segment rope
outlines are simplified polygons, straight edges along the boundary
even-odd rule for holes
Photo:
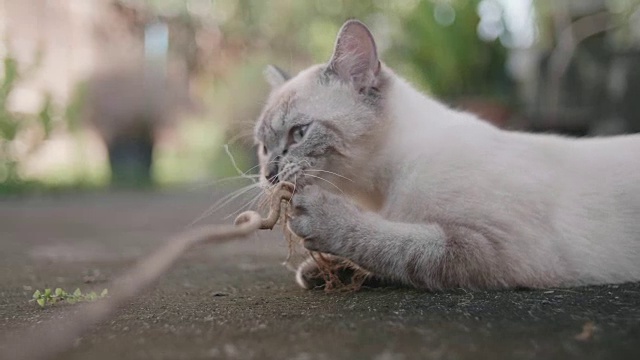
[[[109,291],[110,296],[104,299],[71,307],[67,312],[48,320],[34,328],[23,330],[14,334],[6,343],[3,352],[7,359],[26,360],[48,359],[54,357],[74,344],[75,340],[95,325],[106,320],[133,298],[148,288],[167,272],[184,253],[195,246],[214,243],[218,244],[249,235],[260,229],[272,229],[280,217],[282,203],[290,201],[293,193],[293,184],[281,183],[271,197],[270,210],[266,219],[254,211],[242,212],[235,220],[234,225],[207,226],[191,230],[171,239],[161,247],[140,261],[131,269],[114,282]]]

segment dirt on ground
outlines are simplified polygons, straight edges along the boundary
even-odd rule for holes
[[[365,289],[355,293],[329,293],[302,290],[293,282],[293,274],[282,265],[287,253],[287,246],[280,231],[274,230],[231,243],[203,248],[191,252],[151,290],[137,298],[114,317],[77,339],[72,349],[55,358],[62,359],[377,359],[552,359],[640,359],[640,284],[629,284],[562,289],[473,292],[457,290],[436,293],[399,288]],[[137,193],[121,192],[6,199],[0,201],[0,341],[15,330],[36,326],[75,305],[55,305],[42,309],[29,300],[36,289],[61,287],[67,290],[102,290],[137,259],[185,228],[226,191],[211,193],[199,190]],[[198,223],[229,223],[233,219],[223,217],[241,204],[234,204]]]

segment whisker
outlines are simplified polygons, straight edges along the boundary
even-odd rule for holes
[[[186,226],[190,227],[201,220],[211,215],[229,203],[245,193],[254,189],[260,189],[258,183],[252,183],[252,184],[241,188],[230,193],[226,195],[214,203],[197,218]]]
[[[247,130],[238,132],[238,133],[226,142],[229,144],[233,144],[240,140],[243,140],[252,136],[253,135],[253,131],[249,129]],[[253,124],[253,120],[248,120],[250,121],[244,121],[240,124],[244,125],[248,125]]]
[[[303,175],[308,176],[322,180],[330,184],[334,187],[344,195],[346,196],[344,192],[336,185],[330,181],[321,177],[306,173],[307,172],[303,171]]]
[[[261,174],[247,174],[251,171],[262,165],[258,164],[241,173],[240,175],[236,176],[227,177],[219,179],[214,179],[203,184],[200,184],[189,187],[189,191],[192,191],[215,185],[222,182],[241,179],[246,179],[256,183],[258,178],[260,178]],[[277,161],[271,161],[267,162],[268,165]]]
[[[262,192],[261,192],[257,194],[245,204],[241,206],[238,210],[228,215],[224,218],[225,220],[235,216],[237,215],[244,210],[248,208],[251,209],[260,198],[262,196],[266,193]]]
[[[260,166],[260,164],[259,164],[257,165],[256,165],[250,168],[243,173],[243,174],[247,174],[252,170]]]
[[[320,169],[313,169],[311,163],[307,160],[301,160],[300,163],[306,163],[309,168],[304,170],[307,171],[313,171],[326,172],[337,176],[352,182],[354,182],[353,180],[348,178],[343,175],[339,174],[338,173]]]
[[[295,194],[297,185],[297,174],[294,179],[293,185],[293,189],[292,194]],[[293,196],[291,196],[288,201],[287,207],[288,205],[288,208],[291,204],[291,203]]]
[[[232,201],[243,195],[249,191],[254,190],[259,190],[261,189],[259,184],[254,184],[254,186],[248,186],[235,191],[216,202],[217,203],[219,203],[220,207],[222,207]]]
[[[258,209],[263,210],[269,207],[270,205],[270,200],[271,198],[270,193],[264,192],[263,194],[264,196],[258,201],[257,206]]]
[[[259,174],[248,174],[249,172],[258,167],[262,165],[258,164],[250,168],[244,172],[237,176],[232,176],[219,179],[214,179],[203,184],[195,185],[189,188],[189,192],[207,187],[216,185],[223,182],[228,181],[241,179],[245,179],[250,180],[254,183],[258,182],[256,181],[262,176]],[[266,163],[269,164],[277,162],[275,161],[270,161]]]
[[[305,171],[314,171],[327,173],[332,174],[339,177],[349,181],[353,182],[355,181],[351,179],[337,173],[330,171],[319,169],[305,169]]]
[[[191,186],[188,187],[187,191],[194,191],[202,189],[213,186],[226,181],[245,179],[248,177],[257,178],[261,175],[256,174],[254,175],[240,176],[236,176],[228,177],[217,179],[212,179],[200,184],[195,184]],[[255,181],[251,181],[254,182],[255,184]]]
[[[264,201],[266,199],[270,199],[270,197],[265,195],[267,194],[265,192],[261,192],[253,199],[249,207],[250,208],[255,208],[257,203],[258,204],[260,201]]]
[[[258,186],[254,188],[248,189],[231,197],[222,203],[214,209],[211,213],[213,213],[221,209],[233,201],[253,190],[261,190]],[[229,218],[228,217],[228,216],[224,218],[225,219]]]
[[[254,182],[256,180],[248,176],[246,176],[246,174],[240,170],[234,158],[229,149],[229,148],[228,144],[224,144],[224,149],[230,160],[232,164],[232,165],[239,174],[241,177],[245,177],[249,179]]]
[[[278,173],[271,177],[267,179],[269,182],[270,184],[272,179],[277,179],[288,169],[284,167],[278,172]]]
[[[284,168],[282,171],[270,178],[267,178],[267,180],[270,180],[276,177],[281,175]],[[273,163],[277,163],[277,161],[273,160],[271,161],[269,161],[265,164],[268,165]],[[255,166],[248,170],[249,171],[259,166],[261,166],[261,164],[260,164],[256,166]],[[257,174],[256,177],[258,177],[258,178],[263,175],[260,174]],[[270,183],[271,183],[271,181],[267,181]]]

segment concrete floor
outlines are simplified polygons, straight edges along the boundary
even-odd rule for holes
[[[190,253],[148,293],[140,297],[112,319],[78,339],[73,349],[57,358],[62,359],[373,359],[381,360],[425,358],[442,359],[514,358],[521,359],[640,359],[640,284],[633,284],[539,291],[466,292],[461,290],[433,293],[404,289],[366,289],[356,293],[327,293],[298,289],[293,280],[293,274],[282,266],[287,250],[280,231],[264,231],[259,236]],[[173,191],[169,192],[88,194],[0,200],[0,340],[15,329],[32,326],[59,313],[62,305],[41,309],[28,301],[36,288],[97,289],[108,288],[110,280],[129,266],[138,257],[147,253],[202,214],[223,191],[212,195],[202,191]],[[592,338],[585,341],[575,339],[586,322],[593,322],[596,328]],[[231,222],[220,213],[199,223]],[[225,210],[238,209],[236,203]]]

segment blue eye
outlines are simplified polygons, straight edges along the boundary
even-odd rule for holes
[[[290,131],[289,142],[292,143],[297,143],[301,141],[305,135],[307,130],[309,126],[308,124],[304,125],[299,125],[292,127]]]

